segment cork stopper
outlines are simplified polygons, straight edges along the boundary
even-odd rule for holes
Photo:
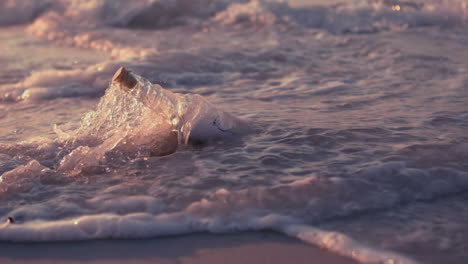
[[[119,83],[124,87],[128,89],[132,89],[136,86],[137,82],[137,80],[129,73],[131,72],[127,70],[123,67],[120,67],[116,72],[113,77],[112,80],[114,82]]]

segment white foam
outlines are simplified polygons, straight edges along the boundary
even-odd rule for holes
[[[408,264],[417,263],[417,262],[401,255],[386,251],[377,249],[364,245],[341,233],[337,232],[323,230],[305,225],[290,225],[282,228],[283,232],[291,236],[296,237],[307,243],[309,243],[324,248],[343,256],[349,257],[362,263]]]
[[[290,236],[298,238],[306,242],[354,259],[364,263],[416,263],[405,257],[389,252],[374,249],[359,243],[341,233],[326,231],[302,224],[297,224],[297,220],[282,215],[270,214],[259,216],[254,214],[248,215],[238,215],[227,217],[219,216],[201,217],[183,213],[162,214],[156,215],[145,213],[134,213],[125,215],[105,214],[88,215],[59,221],[33,221],[25,223],[5,224],[0,227],[0,240],[7,241],[58,241],[121,238],[145,238],[172,235],[189,234],[195,232],[225,233],[243,231],[268,230],[275,230]]]
[[[50,70],[34,72],[22,81],[16,84],[0,86],[0,100],[9,101],[32,101],[65,97],[91,96],[95,96],[101,93],[106,89],[108,82],[113,72],[119,66],[114,62],[110,63],[103,63],[91,66],[84,69],[64,70]]]

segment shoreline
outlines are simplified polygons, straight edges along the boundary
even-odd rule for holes
[[[0,263],[4,264],[49,263],[94,263],[99,264],[116,263],[120,264],[131,263],[141,264],[145,263],[168,264],[174,263],[195,264],[202,263],[209,264],[222,263],[226,264],[235,263],[249,264],[260,263],[293,263],[298,264],[309,263],[346,264],[358,263],[353,260],[340,256],[293,238],[275,232],[266,231],[262,232],[246,232],[231,234],[216,234],[200,233],[187,235],[137,240],[103,240],[68,242],[27,243],[0,243]]]

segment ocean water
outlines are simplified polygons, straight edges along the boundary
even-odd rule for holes
[[[339,1],[188,0],[132,1],[0,0],[0,215],[0,241],[66,241],[104,239],[145,238],[198,232],[221,233],[263,230],[274,230],[364,263],[464,263],[468,257],[468,110],[468,0],[399,1],[395,0]],[[130,71],[137,84],[131,88],[111,79],[121,65]]]

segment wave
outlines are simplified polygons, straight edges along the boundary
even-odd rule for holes
[[[197,94],[177,94],[156,85],[186,87],[214,83],[223,85],[195,90],[204,94],[232,95],[233,91],[223,87],[236,87],[236,98],[225,99],[225,103],[242,101],[252,95],[272,101],[281,96],[292,96],[289,89],[302,89],[315,97],[329,97],[355,94],[355,85],[344,82],[330,82],[321,86],[322,79],[302,85],[297,76],[261,77],[277,70],[302,69],[311,58],[286,52],[290,47],[275,44],[281,37],[289,38],[280,31],[289,30],[301,36],[314,31],[312,38],[346,39],[332,34],[368,34],[428,26],[443,27],[465,26],[466,8],[465,1],[357,1],[331,6],[290,7],[287,3],[268,1],[220,1],[210,0],[188,1],[50,1],[0,2],[9,8],[0,10],[0,24],[30,23],[28,32],[59,44],[106,51],[112,55],[109,61],[81,69],[36,71],[19,83],[0,85],[0,101],[27,105],[31,101],[80,96],[93,97],[103,96],[96,109],[85,115],[76,130],[55,127],[56,139],[38,139],[20,143],[0,144],[0,199],[12,202],[1,209],[3,216],[11,216],[15,223],[0,224],[0,241],[42,241],[120,238],[140,238],[200,232],[219,233],[271,229],[303,240],[366,263],[413,263],[405,257],[363,245],[342,234],[316,228],[324,222],[392,208],[416,201],[428,201],[468,190],[467,160],[468,148],[462,139],[442,145],[408,134],[397,134],[386,128],[328,130],[306,137],[295,127],[289,127],[279,120],[276,131],[266,131],[259,146],[248,142],[239,152],[223,149],[220,159],[201,160],[187,154],[191,169],[216,170],[215,174],[227,189],[214,188],[209,179],[197,182],[188,175],[180,172],[187,150],[205,141],[234,140],[250,130],[244,122],[214,106]],[[209,167],[223,162],[240,164],[239,168],[255,174],[254,166],[265,165],[258,184],[231,186],[232,182],[222,176],[228,166]],[[392,150],[381,152],[369,149],[368,155],[376,159],[348,160],[345,152],[363,151],[361,144],[379,144],[387,140],[392,143]],[[444,63],[443,57],[418,57],[392,54],[391,61],[404,68],[408,59],[416,60],[415,67],[421,72],[421,61]],[[442,112],[429,118],[425,126],[461,125],[462,121]],[[128,177],[124,183],[131,185],[136,174],[145,174],[149,165],[151,180],[139,182],[146,188],[132,188],[136,193],[125,192],[120,184],[123,177]],[[271,39],[272,47],[246,46],[269,34],[248,40],[243,37],[257,31],[280,34]],[[248,81],[250,77],[268,86],[283,86],[284,94],[271,94]],[[344,160],[332,160],[316,170],[309,169],[326,154],[346,156]],[[47,198],[43,202],[15,206],[27,195]],[[333,163],[358,162],[339,171],[325,169]],[[67,192],[85,192],[85,196],[67,196],[52,187],[63,185]],[[271,143],[286,142],[288,150],[275,157],[282,148],[271,147]],[[109,84],[114,73],[121,64],[136,71],[129,73],[121,70]],[[191,188],[179,189],[172,184],[185,180]],[[290,182],[294,170],[307,178]],[[253,163],[242,164],[245,153],[252,156]],[[148,158],[176,153],[151,163]],[[422,79],[434,73],[438,68],[420,73]],[[222,41],[234,35],[234,42],[226,44]],[[284,163],[289,170],[276,169]],[[285,172],[284,179],[272,179]],[[343,153],[334,153],[340,144]],[[1,16],[9,10],[14,16]],[[251,154],[254,148],[266,150]],[[232,177],[245,177],[242,171]],[[311,92],[310,84],[320,88]],[[187,32],[199,35],[189,38]],[[331,151],[321,155],[317,150]],[[310,56],[321,55],[314,50]],[[393,151],[412,142],[410,146]]]
[[[221,24],[228,25],[248,24],[252,26],[279,24],[287,24],[310,28],[320,28],[336,34],[349,33],[372,33],[399,28],[434,26],[450,26],[459,25],[465,22],[468,11],[467,3],[463,0],[434,0],[421,2],[417,1],[377,0],[357,0],[335,5],[319,6],[292,7],[286,2],[262,0],[239,0],[235,1],[219,0],[168,0],[160,1],[146,0],[130,1],[64,1],[60,0],[26,1],[14,1],[10,0],[3,3],[1,24],[10,24],[30,22],[34,20],[43,27],[47,24],[49,34],[65,27],[69,30],[81,28],[81,31],[104,26],[113,27],[153,29],[167,29],[175,26],[186,25],[198,25],[204,27],[209,27]]]
[[[436,0],[427,1],[423,3],[382,0],[354,1],[332,6],[309,6],[297,8],[291,7],[284,2],[255,0],[247,1],[204,0],[190,1],[185,0],[161,1],[140,0],[136,1],[62,1],[58,0],[28,1],[15,1],[10,0],[1,2],[1,17],[10,24],[31,22],[26,31],[32,34],[60,45],[71,46],[102,51],[111,54],[109,62],[78,70],[37,71],[17,84],[5,84],[0,86],[0,101],[18,102],[16,101],[82,96],[94,97],[102,95],[107,86],[106,82],[119,65],[127,65],[140,71],[145,69],[151,63],[160,63],[164,57],[177,56],[172,47],[176,44],[178,49],[196,56],[198,55],[190,41],[200,41],[200,37],[210,40],[217,34],[209,31],[221,32],[228,38],[228,32],[250,32],[261,29],[288,30],[306,30],[303,34],[307,34],[308,29],[321,30],[332,34],[376,33],[384,31],[431,26],[446,27],[462,26],[466,24],[467,7],[465,1],[461,0],[448,1]],[[171,32],[170,27],[186,25],[189,32],[202,34],[191,39],[181,39],[180,35],[185,35],[184,30]],[[216,76],[203,76],[199,74],[194,78],[202,78],[201,82],[222,82],[223,75],[211,69],[206,70],[211,73],[216,73]],[[228,66],[218,63],[219,71],[229,71]],[[156,29],[160,32],[134,30],[135,28]],[[200,54],[199,61],[211,54]],[[323,34],[318,33],[315,38],[324,38]],[[181,70],[184,65],[174,65]],[[237,65],[241,73],[244,69]],[[169,73],[165,78],[173,78]],[[193,81],[192,75],[186,77]],[[136,34],[129,39],[129,34]],[[202,35],[206,30],[208,35]],[[178,78],[184,81],[180,74]],[[212,47],[206,42],[205,46]]]
[[[466,191],[468,187],[468,172],[448,167],[456,160],[466,160],[468,153],[468,147],[465,143],[442,147],[445,153],[440,153],[441,146],[411,146],[398,152],[407,161],[389,161],[382,164],[367,168],[345,177],[328,177],[312,176],[286,184],[237,190],[219,189],[215,192],[176,207],[162,197],[154,197],[146,194],[122,195],[121,190],[111,187],[103,190],[96,195],[77,204],[66,202],[30,205],[11,210],[7,215],[15,219],[15,223],[6,223],[0,227],[0,241],[47,241],[142,238],[186,234],[197,232],[225,233],[242,231],[273,230],[283,233],[365,263],[414,263],[411,259],[389,252],[376,249],[362,244],[343,234],[314,227],[324,222],[343,217],[349,217],[376,210],[386,210],[409,202],[429,200]],[[46,184],[62,184],[67,181],[75,181],[72,177],[52,176],[51,170],[33,160],[27,164],[5,173],[1,176],[0,189],[11,188],[12,192],[28,192],[31,188]],[[437,156],[445,158],[439,167],[432,166],[428,169],[424,164],[433,163]],[[61,180],[53,182],[55,177]]]
[[[297,224],[295,220],[285,216],[270,214],[262,216],[239,216],[231,219],[223,217],[201,218],[179,213],[154,215],[143,213],[136,213],[123,216],[108,214],[85,216],[68,220],[47,222],[37,221],[21,225],[13,224],[7,224],[0,228],[0,239],[10,241],[54,241],[85,240],[97,238],[118,238],[122,239],[145,238],[173,235],[189,234],[196,232],[225,233],[242,231],[271,230],[277,231],[302,240],[307,243],[319,246],[341,255],[355,259],[363,263],[391,263],[408,264],[416,262],[404,256],[363,245],[340,233],[322,230],[305,225]]]
[[[117,238],[121,239],[140,238],[187,234],[195,232],[225,233],[244,231],[269,230],[277,231],[365,263],[415,263],[412,260],[400,255],[366,246],[341,233],[319,229],[309,224],[311,218],[326,219],[326,215],[345,216],[373,207],[386,208],[396,205],[399,199],[431,199],[439,194],[466,189],[468,185],[466,173],[444,172],[440,169],[428,174],[424,170],[411,169],[400,163],[390,163],[361,172],[359,179],[349,179],[309,177],[289,184],[236,191],[221,189],[210,196],[191,203],[175,212],[166,212],[167,206],[163,199],[142,195],[115,198],[109,190],[86,201],[86,205],[82,207],[72,207],[75,212],[82,215],[55,220],[47,206],[34,206],[9,212],[13,219],[19,219],[13,224],[5,224],[0,227],[0,239],[6,241],[61,241]],[[302,210],[292,210],[298,206],[307,206]],[[31,163],[30,167],[42,168],[36,163]],[[446,179],[440,180],[440,174],[448,175]],[[371,179],[378,185],[368,186]],[[396,173],[400,173],[400,177],[388,177]],[[301,211],[307,215],[293,214]],[[438,187],[447,186],[443,191]],[[371,186],[379,186],[376,190]]]

